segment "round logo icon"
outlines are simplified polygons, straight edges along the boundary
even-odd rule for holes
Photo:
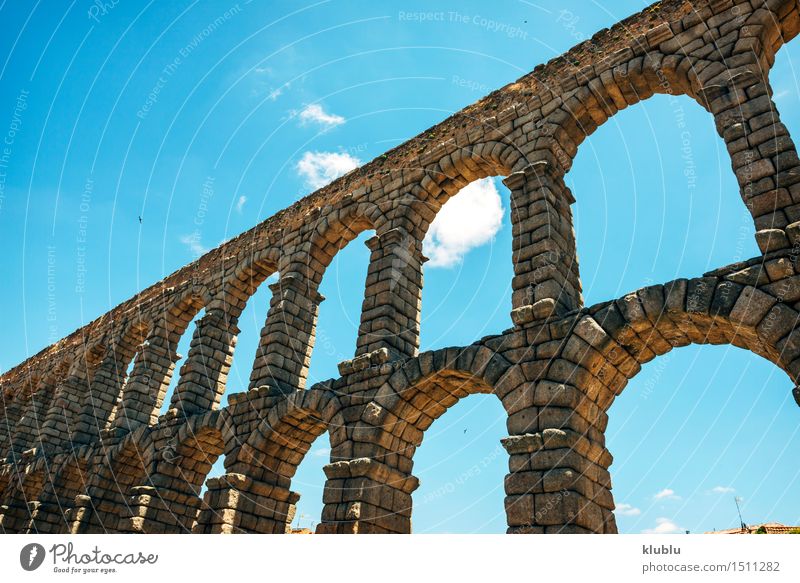
[[[45,558],[45,550],[43,546],[37,543],[30,543],[23,547],[20,553],[20,563],[23,569],[27,571],[33,571],[40,567]]]

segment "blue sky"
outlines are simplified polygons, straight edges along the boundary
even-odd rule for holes
[[[11,139],[0,178],[0,241],[3,249],[2,326],[11,333],[0,337],[0,369],[6,370],[215,246],[270,216],[332,177],[382,153],[642,7],[644,2],[620,0],[610,10],[595,2],[564,1],[557,5],[522,1],[452,3],[433,18],[424,2],[244,2],[96,3],[77,0],[62,7],[17,1],[0,3],[0,133]],[[611,468],[621,532],[698,532],[737,525],[733,496],[742,496],[745,521],[800,523],[800,471],[795,463],[800,437],[789,379],[771,364],[735,347],[683,348],[646,365],[611,409],[607,443],[616,460]],[[690,99],[659,96],[618,114],[582,145],[568,180],[574,194],[579,256],[587,305],[628,291],[758,255],[751,222],[741,202],[725,148],[708,113]],[[498,177],[471,186],[447,205],[430,241],[423,296],[422,349],[465,344],[509,327],[511,266],[508,193]],[[432,426],[414,460],[421,486],[414,496],[416,532],[503,532],[503,485],[507,459],[498,442],[506,433],[502,408],[495,397],[478,395],[462,400]],[[339,253],[325,276],[311,381],[335,377],[337,363],[353,355],[368,258],[364,234]],[[244,391],[270,296],[263,285],[244,310],[228,392]],[[299,469],[293,488],[302,494],[298,523],[306,527],[319,520],[327,444],[320,438]],[[795,43],[782,49],[771,77],[778,106],[789,130],[800,129]],[[188,333],[178,351],[188,353]]]

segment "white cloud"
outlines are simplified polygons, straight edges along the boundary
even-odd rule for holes
[[[732,493],[736,490],[732,487],[726,486],[717,486],[712,489],[713,494],[714,493],[721,494]]]
[[[209,250],[203,246],[200,241],[200,233],[196,230],[194,233],[187,235],[180,236],[180,242],[185,245],[192,255],[196,258],[206,253]]]
[[[301,159],[296,166],[297,171],[305,180],[306,184],[310,187],[317,189],[322,187],[339,177],[356,168],[361,164],[360,160],[345,152],[305,152]]]
[[[666,488],[654,495],[654,499],[659,500],[677,500],[681,497],[675,494],[674,490]]]
[[[468,251],[490,241],[501,228],[504,211],[498,191],[493,180],[489,178],[473,182],[464,188],[442,207],[430,227],[423,244],[424,252],[430,259],[429,267],[451,267],[460,261]]]
[[[320,448],[313,450],[312,453],[315,457],[325,457],[329,456],[331,452],[331,448]]]
[[[656,526],[651,529],[646,529],[641,532],[644,534],[669,534],[685,532],[685,529],[679,526],[671,519],[661,517],[656,519]]]
[[[346,121],[344,117],[326,112],[320,104],[309,104],[299,112],[292,112],[293,116],[297,115],[303,125],[310,123],[317,123],[329,128],[342,124]]]
[[[641,510],[629,504],[622,503],[617,505],[615,513],[622,516],[637,516],[641,514]]]
[[[237,212],[241,213],[245,204],[247,201],[247,197],[243,195],[238,198],[236,205],[236,208]]]

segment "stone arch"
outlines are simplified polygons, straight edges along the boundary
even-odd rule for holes
[[[335,207],[330,205],[311,211],[307,217],[308,221],[306,231],[309,235],[306,244],[302,244],[289,255],[281,258],[281,275],[292,273],[299,274],[303,281],[312,289],[317,290],[322,281],[325,271],[339,251],[365,231],[379,229],[386,223],[387,219],[385,212],[379,205],[368,202],[355,202],[349,197]]]
[[[176,351],[179,342],[188,329],[189,325],[198,314],[212,303],[214,297],[207,286],[193,287],[181,294],[173,301],[165,307],[161,315],[157,319],[152,334],[152,339],[148,339],[148,347],[159,351],[158,355],[165,351],[170,357],[174,357],[173,366],[178,359]],[[164,395],[174,370],[169,369],[169,378],[161,380],[159,384],[163,389]],[[158,400],[159,407],[164,397],[161,393]]]
[[[130,498],[134,487],[145,483],[151,473],[153,458],[155,453],[150,436],[143,431],[148,428],[143,427],[125,436],[119,444],[99,454],[104,460],[98,472],[91,476],[87,485],[87,496],[77,495],[75,502],[75,511],[71,518],[73,522],[71,526],[71,533],[103,533],[124,531],[125,521],[129,519],[132,509]]]
[[[40,383],[42,389],[51,389],[66,377],[73,363],[74,359],[71,354],[66,354],[59,359],[51,369],[49,369],[43,374]]]
[[[415,357],[419,351],[421,318],[420,307],[422,296],[424,255],[422,245],[428,229],[443,205],[469,183],[491,176],[500,176],[510,173],[522,156],[513,144],[495,141],[485,141],[473,145],[454,147],[450,144],[436,148],[426,159],[439,155],[438,160],[423,167],[403,171],[403,178],[392,199],[383,224],[376,226],[376,235],[366,242],[371,252],[355,355],[356,359],[342,364],[344,371],[361,366],[361,361],[393,359],[399,357]],[[445,153],[446,148],[452,148],[451,152]],[[496,131],[493,126],[487,132]]]
[[[658,51],[649,51],[643,55],[607,68],[602,73],[576,89],[558,98],[560,105],[535,123],[536,130],[533,137],[525,146],[526,158],[531,163],[543,161],[550,165],[562,176],[568,172],[581,144],[602,125],[623,109],[641,102],[657,94],[686,95],[696,100],[707,109],[698,92],[698,68],[708,63],[697,58],[674,54],[664,54]]]
[[[333,459],[346,455],[346,432],[339,399],[322,385],[313,387],[307,391],[299,391],[287,396],[271,407],[267,416],[240,447],[228,452],[225,462],[226,474],[221,477],[208,480],[208,488],[195,532],[243,532],[284,533],[289,531],[300,494],[290,491],[292,478],[313,442],[324,433],[329,433]],[[232,506],[231,493],[234,489],[247,502]]]
[[[280,259],[280,250],[274,247],[261,250],[255,250],[247,257],[237,260],[237,267],[229,277],[225,278],[219,290],[208,304],[209,309],[221,309],[238,318],[249,299],[266,279],[277,272]]]
[[[307,213],[302,242],[292,245],[280,261],[280,279],[269,287],[273,293],[251,373],[249,388],[254,389],[263,386],[272,386],[288,391],[305,387],[316,334],[316,322],[320,304],[324,299],[318,291],[326,270],[338,252],[364,231],[377,228],[385,222],[385,216],[380,207],[370,202],[354,202],[351,195],[334,207],[329,205],[322,208],[316,208]]]
[[[143,344],[153,327],[152,322],[138,313],[134,318],[122,325],[118,336],[114,335],[113,323],[107,337],[107,350],[98,366],[93,372],[90,379],[87,393],[81,403],[81,411],[76,438],[81,443],[93,440],[114,425],[124,397],[126,386],[129,382],[129,368],[135,365],[135,358],[146,348]]]
[[[444,204],[470,183],[481,179],[496,176],[506,176],[526,165],[524,151],[512,136],[499,136],[496,140],[485,141],[453,148],[451,152],[445,154],[437,161],[425,167],[420,180],[410,184],[406,195],[401,198],[401,207],[392,214],[393,225],[405,220],[406,228],[422,240],[436,215]],[[489,125],[486,132],[497,132],[497,127]]]
[[[239,319],[246,307],[262,284],[269,278],[278,273],[278,268],[281,257],[280,248],[271,246],[265,249],[255,249],[247,256],[242,259],[236,269],[223,282],[213,299],[206,308],[208,312],[221,314],[221,320],[228,332],[226,336],[231,344],[226,348],[230,358],[234,359],[235,345],[238,340],[238,327]],[[217,390],[225,390],[218,386]],[[226,374],[229,367],[225,367]]]
[[[198,287],[193,286],[179,294],[177,298],[166,305],[160,315],[155,320],[154,330],[160,329],[166,333],[170,341],[176,344],[180,338],[186,331],[190,322],[202,309],[210,305],[213,299],[213,295],[207,286],[203,285]]]
[[[89,460],[73,453],[56,456],[49,470],[49,477],[30,520],[37,533],[68,533],[76,497],[86,494],[87,489]]]
[[[41,442],[43,424],[52,403],[58,383],[64,379],[71,365],[71,358],[67,356],[56,363],[52,370],[39,377],[30,377],[30,394],[24,395],[25,391],[19,395],[24,398],[21,414],[11,430],[12,447],[14,451],[20,453],[34,447]]]
[[[204,308],[204,315],[196,321],[189,350],[179,372],[178,382],[170,400],[170,408],[166,415],[171,418],[180,414],[188,416],[218,407],[224,389],[238,331],[238,311],[232,314],[225,300],[227,292],[223,291],[215,295],[203,286],[202,290],[194,290],[182,297],[171,312],[177,318],[175,325],[167,329],[167,342],[159,342],[173,357],[168,379],[172,379],[172,370],[180,357],[176,352],[181,337],[185,332],[189,323]],[[162,383],[163,393],[157,403],[160,408],[170,382]]]
[[[513,365],[500,354],[485,346],[474,345],[461,349],[452,348],[423,353],[399,367],[378,389],[373,400],[365,405],[364,412],[353,428],[353,448],[355,452],[369,452],[371,469],[363,472],[369,481],[362,487],[372,493],[358,501],[357,532],[411,532],[412,495],[419,481],[412,474],[414,453],[422,441],[426,430],[456,402],[469,395],[479,393],[496,394],[508,415],[507,426],[511,433],[524,433],[536,427],[536,412],[531,408],[533,387],[519,365]],[[345,499],[337,513],[347,515],[352,506]],[[357,459],[349,463],[358,467]],[[344,482],[334,486],[344,487]]]
[[[800,290],[792,279],[777,279],[771,284],[754,285],[765,269],[759,260],[754,260],[709,273],[700,278],[682,279],[641,289],[613,301],[596,305],[576,316],[574,326],[545,373],[546,381],[538,385],[548,397],[547,405],[567,405],[573,413],[558,420],[557,427],[568,435],[584,435],[582,450],[573,446],[584,458],[579,465],[590,467],[595,495],[580,493],[600,507],[600,515],[585,514],[584,510],[593,508],[585,502],[574,510],[575,524],[590,530],[616,532],[614,520],[609,514],[613,509],[609,468],[612,458],[605,448],[604,434],[608,421],[608,410],[616,398],[640,371],[642,365],[677,348],[693,344],[730,344],[750,351],[776,364],[796,383],[800,372],[800,335],[797,330],[800,316],[793,306],[800,297]],[[778,266],[789,267],[785,258],[777,258],[768,263],[769,272],[775,274]]]
[[[107,350],[107,342],[102,338],[88,342],[81,354],[80,358],[85,366],[85,370],[86,380],[91,379],[92,376],[101,362],[103,357]],[[76,363],[72,363],[74,368]]]
[[[152,323],[136,355],[130,375],[123,387],[121,403],[112,426],[128,431],[140,425],[153,425],[157,420],[159,410],[165,398],[172,379],[175,366],[180,357],[177,353],[178,342],[197,313],[211,302],[211,296],[207,287],[192,285],[175,299],[159,308],[155,316],[151,317]]]
[[[395,435],[407,436],[413,438],[409,440],[401,438],[404,443],[399,450],[393,448],[393,452],[408,452],[407,459],[392,465],[400,469],[410,468],[409,464],[416,448],[421,442],[425,431],[438,418],[460,399],[475,393],[494,394],[498,396],[507,412],[511,415],[519,410],[519,393],[525,380],[514,366],[500,354],[486,347],[474,345],[463,349],[441,349],[420,354],[414,362],[408,363],[388,378],[374,398],[374,404],[382,410],[375,420],[380,419],[379,426]]]
[[[645,363],[678,347],[694,344],[730,344],[750,351],[772,362],[786,372],[796,385],[800,379],[800,314],[779,295],[772,295],[775,288],[767,290],[721,277],[710,276],[688,280],[684,279],[641,289],[615,301],[595,306],[578,322],[562,356],[576,364],[575,377],[580,384],[588,386],[588,395],[605,411]],[[788,298],[798,294],[793,284],[788,282]]]
[[[152,465],[152,470],[146,482],[131,488],[131,518],[123,523],[123,528],[131,532],[146,533],[184,533],[191,532],[196,522],[201,505],[200,493],[207,476],[217,459],[225,450],[226,442],[231,436],[220,412],[212,412],[205,415],[195,416],[180,426],[172,437],[165,436],[156,442],[157,453]]]
[[[753,45],[766,71],[774,64],[776,53],[786,44],[793,40],[800,31],[800,12],[796,0],[771,0],[749,14],[740,16],[744,24],[750,26],[749,34],[754,40]]]
[[[196,417],[191,421],[181,426],[174,439],[178,444],[173,453],[165,452],[164,459],[178,467],[180,480],[198,497],[206,477],[219,456],[223,454],[233,435],[224,424],[221,428],[220,423],[210,423],[202,417]]]
[[[293,393],[280,401],[270,409],[267,415],[242,446],[234,460],[226,461],[226,470],[233,471],[242,468],[239,464],[243,462],[259,470],[252,476],[263,481],[282,483],[284,479],[290,479],[313,442],[324,433],[329,433],[332,459],[342,455],[345,441],[344,423],[340,415],[342,406],[337,396],[322,385],[318,385],[306,391]]]
[[[439,210],[451,198],[470,183],[484,178],[508,175],[525,165],[524,154],[511,136],[499,136],[497,140],[482,141],[466,145],[442,144],[424,155],[423,162],[431,158],[435,160],[417,168],[404,169],[402,179],[388,202],[383,204],[386,210],[378,211],[378,215],[383,217],[382,221],[375,221],[373,227],[380,235],[391,229],[400,228],[421,241]],[[486,121],[486,133],[497,132],[497,128]]]
[[[29,467],[21,471],[17,475],[12,477],[4,496],[6,502],[4,506],[0,507],[0,529],[5,533],[25,533],[30,532],[31,522],[31,513],[35,506],[35,502],[39,497],[44,487],[45,481],[45,469],[38,467]]]
[[[41,437],[44,447],[58,447],[67,443],[74,443],[81,435],[82,423],[89,421],[89,413],[81,407],[89,392],[89,387],[107,352],[107,345],[104,338],[88,337],[81,344],[65,378],[61,380],[55,390],[53,398],[42,425]]]
[[[398,209],[397,214],[406,216],[398,221],[415,224],[409,227],[419,240],[423,239],[436,215],[447,200],[472,181],[489,176],[506,176],[503,182],[510,191],[510,216],[512,228],[512,260],[514,271],[512,282],[512,320],[517,325],[554,313],[563,314],[583,305],[571,208],[574,199],[551,161],[552,156],[543,159],[540,152],[531,150],[536,133],[530,121],[523,129],[515,128],[512,135],[498,137],[496,141],[486,141],[443,158],[437,166],[441,185],[426,176],[415,192],[427,189],[428,193],[411,198],[412,205]]]

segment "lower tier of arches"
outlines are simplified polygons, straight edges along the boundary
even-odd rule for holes
[[[74,533],[125,532],[158,533],[289,533],[300,495],[292,485],[296,470],[317,440],[325,439],[330,447],[330,461],[324,468],[323,508],[317,533],[410,533],[413,494],[420,482],[414,471],[414,456],[431,424],[460,400],[476,393],[496,395],[503,408],[508,434],[501,442],[509,458],[504,482],[506,520],[508,533],[616,533],[610,467],[613,459],[604,442],[609,407],[645,363],[688,344],[731,344],[762,356],[786,372],[796,386],[800,368],[800,335],[797,330],[800,284],[787,257],[778,256],[735,265],[700,277],[647,287],[618,299],[555,318],[531,321],[472,345],[425,352],[414,358],[378,362],[334,380],[292,392],[264,386],[232,397],[224,409],[187,417],[177,417],[125,434],[109,434],[100,445],[83,445],[67,452],[34,450],[12,455],[0,468],[0,527],[5,533]],[[209,478],[217,459],[224,460],[224,473]]]

